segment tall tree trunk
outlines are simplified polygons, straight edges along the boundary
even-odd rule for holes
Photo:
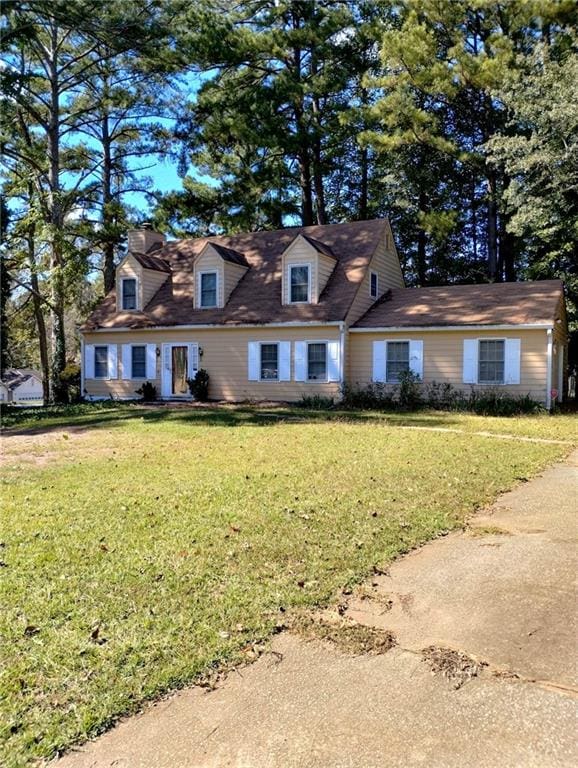
[[[315,194],[315,206],[317,217],[317,223],[323,225],[327,223],[325,203],[324,186],[322,163],[321,117],[319,99],[315,93],[312,99],[312,104],[314,135],[312,143],[313,165],[313,179]],[[310,52],[311,70],[311,74],[314,80],[318,70],[316,53],[314,47]]]
[[[358,208],[358,219],[362,221],[367,220],[368,216],[368,180],[369,172],[368,168],[369,164],[368,147],[362,147],[360,151],[360,182]]]
[[[424,286],[427,281],[427,233],[421,226],[418,231],[418,237],[416,269],[419,286]],[[420,192],[419,197],[419,208],[422,213],[427,213],[429,209],[427,197],[424,192]]]
[[[60,96],[57,61],[58,53],[58,27],[52,23],[51,30],[51,50],[48,62],[51,91],[50,98],[50,115],[47,133],[49,168],[50,250],[51,288],[51,334],[52,360],[50,381],[52,398],[55,403],[65,402],[66,394],[60,376],[66,364],[66,351],[64,318],[65,300],[62,245],[63,227],[62,191],[60,181]]]
[[[470,199],[470,206],[471,218],[472,234],[471,239],[474,264],[477,265],[478,253],[478,221],[477,210],[476,187],[476,180],[475,175],[472,175]]]
[[[506,281],[511,282],[516,281],[515,256],[515,251],[516,239],[507,229],[508,217],[504,214],[499,215],[499,245],[500,263],[502,267],[502,273]]]
[[[497,232],[497,212],[496,189],[496,178],[494,173],[490,172],[487,177],[488,187],[487,226],[487,251],[488,275],[491,281],[498,279],[497,266],[498,249]]]
[[[108,108],[105,97],[108,90],[108,77],[103,75],[103,92],[102,97],[104,105],[101,124],[103,155],[102,178],[102,222],[105,239],[103,245],[103,255],[104,291],[106,295],[115,287],[115,266],[114,261],[115,245],[111,237],[111,228],[114,223],[114,216],[112,210],[112,158]]]
[[[46,325],[43,310],[43,303],[41,299],[37,270],[35,244],[35,226],[31,225],[28,230],[27,242],[28,254],[28,258],[30,269],[30,283],[32,290],[31,296],[38,338],[41,368],[42,377],[43,399],[43,404],[46,405],[50,402],[50,369],[46,329]]]

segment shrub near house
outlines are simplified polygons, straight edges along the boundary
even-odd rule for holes
[[[208,397],[231,401],[254,400],[298,401],[307,398],[339,401],[343,387],[362,389],[379,384],[386,392],[400,384],[400,378],[409,370],[427,386],[433,382],[481,394],[492,389],[516,397],[527,397],[550,408],[552,388],[562,397],[567,355],[567,334],[562,282],[548,281],[406,289],[388,220],[376,220],[169,242],[150,229],[129,233],[129,253],[117,270],[116,288],[108,294],[83,326],[83,393],[89,398],[132,398],[147,380],[164,399],[190,399],[190,384],[202,366],[210,378]]]

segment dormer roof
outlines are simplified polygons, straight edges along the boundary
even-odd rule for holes
[[[166,260],[158,256],[153,255],[149,253],[143,254],[135,252],[131,252],[132,257],[144,268],[147,269],[164,272],[171,272],[171,266]]]
[[[305,240],[320,253],[331,258],[335,259],[337,258],[334,253],[330,246],[314,238],[304,234],[300,235]]]
[[[229,248],[212,241],[208,241],[205,246],[205,248],[210,246],[220,255],[223,260],[248,268],[250,267],[245,257],[242,253],[231,248]]]

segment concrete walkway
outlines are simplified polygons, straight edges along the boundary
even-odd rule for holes
[[[393,633],[398,645],[382,655],[345,655],[332,645],[283,633],[273,643],[273,652],[231,675],[211,693],[195,687],[181,692],[118,725],[111,732],[56,762],[58,768],[375,768],[415,766],[513,768],[547,768],[578,765],[575,729],[578,695],[576,672],[576,593],[578,481],[578,453],[503,497],[490,509],[475,517],[467,531],[440,539],[394,563],[389,574],[372,580],[358,595],[345,598],[338,613],[329,612],[320,619],[335,628],[362,625]]]

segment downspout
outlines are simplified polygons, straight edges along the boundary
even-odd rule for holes
[[[345,321],[340,321],[339,325],[340,343],[340,389],[341,393],[340,398],[342,401],[343,397],[343,392],[345,381],[344,382],[345,364]]]
[[[547,331],[547,373],[546,396],[546,408],[549,412],[552,407],[551,397],[552,371],[553,347],[553,331],[550,327]]]

